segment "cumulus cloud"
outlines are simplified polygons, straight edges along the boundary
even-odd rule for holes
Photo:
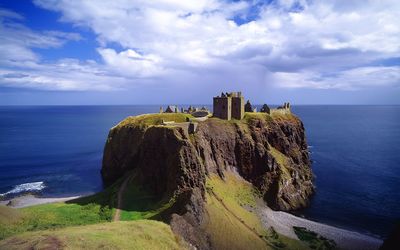
[[[44,63],[40,56],[32,50],[35,48],[59,48],[69,41],[78,41],[82,37],[77,33],[69,33],[51,30],[41,31],[33,31],[20,22],[25,20],[22,15],[8,10],[0,9],[0,85],[3,86],[17,88],[28,88],[46,90],[62,90],[75,91],[96,90],[103,91],[117,89],[126,84],[126,80],[122,77],[114,75],[101,65],[93,61],[79,62],[81,61],[70,59],[62,59],[56,62],[50,63]]]
[[[34,0],[36,6],[62,14],[59,21],[73,24],[77,28],[89,28],[96,36],[98,43],[97,51],[102,59],[101,63],[96,63],[95,68],[101,68],[104,74],[123,79],[118,87],[124,87],[124,84],[135,84],[135,79],[159,77],[167,82],[174,81],[175,73],[184,74],[199,75],[198,82],[202,82],[202,73],[209,72],[224,74],[219,80],[229,74],[244,80],[243,71],[250,68],[257,69],[258,75],[253,80],[285,88],[341,89],[350,90],[380,86],[392,86],[399,82],[398,66],[388,65],[375,66],[377,62],[400,57],[400,27],[397,22],[400,5],[397,0],[369,1],[334,1],[278,0],[267,3],[260,1],[237,1],[207,0],[191,1],[161,0],[153,1],[131,0],[95,1],[72,0]],[[31,44],[21,46],[17,43],[1,41],[5,46],[5,51],[15,50],[21,59],[37,61],[37,56],[29,48],[36,46],[58,47],[68,40],[79,39],[79,35],[53,32],[32,33],[19,25],[12,37],[29,35],[33,38]],[[4,12],[3,16],[20,20],[22,17],[15,13]],[[9,46],[19,46],[18,50]]]

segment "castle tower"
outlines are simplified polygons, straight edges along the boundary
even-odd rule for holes
[[[231,112],[232,98],[222,93],[221,96],[218,96],[213,98],[213,116],[221,119],[230,120],[231,118]]]
[[[219,96],[213,98],[213,116],[218,118],[227,120],[231,120],[231,118],[238,119],[238,120],[243,119],[244,115],[244,98],[241,93],[242,92],[233,92],[229,93],[223,93]]]
[[[241,94],[241,92],[234,92],[232,96],[232,118],[239,120],[243,119],[244,117],[245,110],[244,109],[244,98]]]

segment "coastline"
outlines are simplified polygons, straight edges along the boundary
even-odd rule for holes
[[[275,211],[264,205],[259,212],[262,222],[267,227],[273,227],[277,232],[290,238],[297,239],[297,237],[292,227],[303,227],[320,235],[328,239],[334,240],[339,249],[369,250],[378,249],[383,244],[383,240],[371,236],[348,230],[313,221],[293,215],[289,213],[280,211]]]
[[[59,202],[63,202],[79,198],[80,196],[61,197],[53,198],[46,198],[38,197],[34,195],[30,194],[26,194],[28,195],[25,195],[6,200],[0,201],[0,205],[8,206],[14,208],[21,208],[38,205]]]
[[[303,227],[316,233],[328,239],[334,240],[339,249],[363,249],[367,250],[371,249],[379,249],[383,242],[383,240],[367,235],[317,222],[290,214],[290,213],[279,211],[275,211],[264,205],[258,211],[262,222],[267,228],[272,227],[279,233],[294,239],[298,239],[293,229],[294,226],[299,227]],[[3,201],[0,201],[0,205],[8,206],[14,208],[21,208],[43,204],[60,202],[64,202],[78,198],[83,196],[60,197],[54,198],[45,198],[37,197],[31,194],[21,196]]]

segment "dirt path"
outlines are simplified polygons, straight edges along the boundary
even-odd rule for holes
[[[122,197],[126,187],[128,183],[131,178],[131,176],[127,176],[120,187],[118,192],[117,199],[117,206],[116,211],[113,217],[113,221],[119,221],[120,219],[121,210],[120,208],[122,207],[123,197]]]

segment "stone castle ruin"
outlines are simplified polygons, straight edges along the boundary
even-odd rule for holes
[[[229,93],[221,93],[221,96],[214,97],[213,100],[213,116],[221,119],[228,120],[235,119],[239,120],[243,119],[245,111],[244,102],[244,98],[241,93],[242,92],[233,92]]]
[[[213,97],[213,117],[220,118],[220,119],[229,120],[233,119],[240,120],[244,118],[245,112],[257,112],[257,108],[252,106],[249,99],[245,104],[244,97],[241,92],[222,92],[220,96]],[[186,109],[182,108],[182,106],[179,110],[178,106],[168,105],[164,111],[162,107],[160,107],[160,113],[185,113],[193,115],[193,121],[186,121],[192,123],[195,119],[197,123],[200,121],[204,121],[210,116],[210,112],[206,107],[199,108],[190,106]],[[275,109],[271,109],[267,104],[263,104],[259,112],[264,113],[270,114],[273,112],[278,112],[283,113],[290,112],[290,102],[286,102],[281,106],[279,106]],[[193,125],[189,130],[194,131],[196,130],[197,124]]]

